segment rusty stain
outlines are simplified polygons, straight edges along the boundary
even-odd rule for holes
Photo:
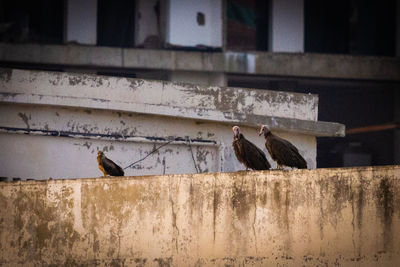
[[[218,209],[218,207],[221,201],[221,193],[216,186],[214,182],[213,191],[213,240],[215,244],[216,232],[216,221]],[[214,179],[218,179],[215,177],[214,175]]]
[[[235,182],[232,189],[232,198],[231,200],[233,209],[234,209],[239,219],[241,219],[245,220],[249,218],[249,213],[251,208],[251,203],[254,203],[255,199],[255,197],[254,192],[249,192],[245,189],[243,184],[240,184],[240,185]]]
[[[360,185],[358,191],[357,210],[357,216],[358,222],[357,224],[361,235],[361,231],[363,216],[363,210],[365,202],[364,187],[366,186],[365,183],[366,183],[362,177],[360,179]]]
[[[177,252],[178,250],[178,246],[179,228],[177,226],[177,215],[174,206],[175,205],[173,199],[172,201],[172,197],[170,194],[169,200],[171,204],[172,223],[172,226],[175,230],[177,234],[177,237],[173,237],[173,238],[175,241],[175,246]]]
[[[390,180],[386,177],[382,179],[379,184],[379,187],[376,193],[377,207],[377,212],[380,216],[381,220],[384,225],[383,242],[384,246],[384,250],[387,251],[392,245],[392,232],[391,230],[394,210],[393,191],[392,185]]]
[[[169,258],[156,258],[155,257],[154,262],[157,262],[159,267],[168,267],[172,266],[173,262],[173,260],[170,256]]]

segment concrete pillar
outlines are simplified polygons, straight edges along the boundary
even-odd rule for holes
[[[271,0],[270,17],[270,27],[269,46],[271,52],[304,52],[304,0]]]
[[[67,0],[66,6],[65,39],[64,37],[65,42],[76,42],[80,44],[96,45],[97,41],[97,0]]]
[[[200,72],[180,71],[175,71],[170,73],[169,80],[173,82],[180,82],[212,86],[227,86],[227,78],[225,74],[224,73],[210,72]]]

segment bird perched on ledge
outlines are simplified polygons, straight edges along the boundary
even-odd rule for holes
[[[303,169],[307,169],[307,164],[305,160],[299,153],[297,148],[292,144],[288,141],[272,134],[266,125],[262,125],[259,134],[260,137],[263,133],[266,140],[265,145],[273,160],[277,161],[278,169],[282,166],[297,167],[295,168]]]
[[[104,155],[103,151],[98,151],[97,156],[97,160],[99,169],[103,172],[105,178],[107,175],[112,176],[124,176],[124,172],[122,168]]]
[[[234,140],[232,144],[235,154],[237,158],[241,163],[245,165],[247,172],[248,168],[255,170],[267,170],[271,168],[270,164],[267,160],[264,152],[252,143],[246,139],[240,131],[240,128],[237,126],[233,126],[232,130],[234,134]]]

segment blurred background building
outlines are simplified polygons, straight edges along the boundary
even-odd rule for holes
[[[303,0],[201,0],[138,0],[134,1],[76,0],[55,1],[51,0],[24,1],[19,0],[2,0],[0,4],[0,67],[6,68],[59,71],[160,80],[208,85],[262,89],[318,95],[319,100],[316,120],[338,122],[345,125],[347,132],[345,138],[321,137],[317,139],[316,163],[318,167],[400,164],[400,5],[398,1],[346,0],[333,1]]]

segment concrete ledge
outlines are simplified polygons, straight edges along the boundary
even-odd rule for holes
[[[233,73],[244,74],[323,78],[400,81],[400,58],[336,55],[309,53],[304,54],[252,52],[242,53],[237,52],[217,53],[193,52],[118,48],[90,46],[60,45],[14,44],[0,43],[0,61],[6,62],[85,67],[154,69],[171,70]]]
[[[400,266],[400,210],[400,166],[351,168],[283,171],[216,173],[192,175],[178,175],[42,181],[0,182],[0,209],[7,212],[0,213],[0,264],[14,266],[65,265],[136,266],[218,266],[226,264],[233,266],[312,266],[321,265]]]
[[[291,93],[262,90],[222,87],[208,87],[185,84],[133,79],[106,77],[94,75],[15,70],[3,70],[0,74],[0,102],[86,108],[139,113],[152,115],[167,116],[257,127],[261,124],[268,124],[274,129],[307,134],[315,136],[344,136],[344,125],[333,123],[317,121],[318,99],[315,95]]]

